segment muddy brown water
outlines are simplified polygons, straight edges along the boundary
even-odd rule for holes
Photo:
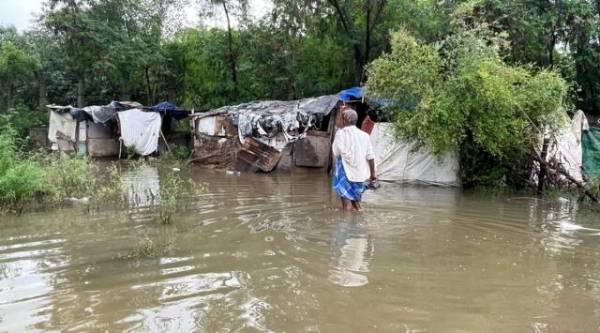
[[[206,184],[206,193],[186,200],[186,207],[176,214],[173,225],[159,225],[144,196],[131,196],[130,209],[89,210],[82,206],[59,210],[0,217],[0,332],[391,332],[598,332],[600,325],[600,218],[592,212],[577,209],[567,202],[551,203],[529,198],[503,197],[443,188],[387,185],[365,196],[365,213],[348,215],[340,212],[326,176],[319,173],[304,173],[291,176],[229,175],[224,172],[194,169],[193,180]],[[149,166],[123,176],[129,193],[160,188],[159,171]]]

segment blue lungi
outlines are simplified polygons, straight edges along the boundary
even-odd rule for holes
[[[334,173],[333,182],[333,188],[337,195],[342,198],[347,199],[353,201],[361,201],[363,192],[365,191],[365,182],[353,182],[349,181],[346,175],[343,165],[341,157],[338,157],[336,161],[336,165]]]

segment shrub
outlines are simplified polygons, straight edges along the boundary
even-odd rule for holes
[[[0,136],[0,207],[4,210],[11,208],[15,209],[19,213],[23,212],[24,201],[44,191],[44,186],[41,167],[35,160],[21,156],[14,148],[15,140],[15,132],[10,129],[6,129]]]
[[[403,30],[392,34],[392,51],[372,63],[367,88],[368,93],[392,101],[386,108],[396,119],[395,123],[398,136],[406,140],[413,140],[437,153],[453,150],[460,151],[463,180],[466,185],[496,185],[514,181],[518,182],[528,173],[531,148],[538,142],[541,129],[545,127],[557,128],[564,120],[564,109],[567,84],[558,74],[548,71],[535,72],[525,67],[507,65],[498,54],[498,48],[489,40],[485,40],[476,33],[469,31],[454,35],[440,47],[420,43]],[[440,62],[440,52],[444,54],[444,62]]]
[[[62,153],[56,157],[51,156],[44,159],[45,169],[44,177],[46,184],[46,193],[49,199],[54,203],[62,203],[66,198],[71,197],[79,198],[90,196],[95,192],[94,179],[99,176],[98,169],[86,156],[72,156]]]

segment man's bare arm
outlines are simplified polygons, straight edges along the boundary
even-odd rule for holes
[[[375,163],[374,159],[369,159],[368,162],[370,170],[371,177],[369,178],[372,180],[376,180],[377,178],[376,172],[375,169]]]

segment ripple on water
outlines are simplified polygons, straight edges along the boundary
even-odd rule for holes
[[[538,200],[511,200],[448,189],[387,185],[365,195],[365,211],[360,214],[341,214],[326,177],[311,175],[272,176],[246,175],[231,177],[222,172],[203,170],[193,174],[194,179],[207,184],[208,191],[186,202],[187,210],[175,214],[173,225],[166,226],[153,222],[154,212],[139,194],[126,211],[86,211],[74,209],[27,215],[0,225],[0,331],[19,332],[35,331],[228,332],[248,331],[329,332],[409,332],[523,332],[595,331],[600,325],[600,272],[597,258],[599,251],[597,216],[583,216],[567,206],[554,206]],[[160,186],[160,172],[148,170],[123,177],[134,188]],[[147,253],[131,257],[140,243],[155,246]]]

